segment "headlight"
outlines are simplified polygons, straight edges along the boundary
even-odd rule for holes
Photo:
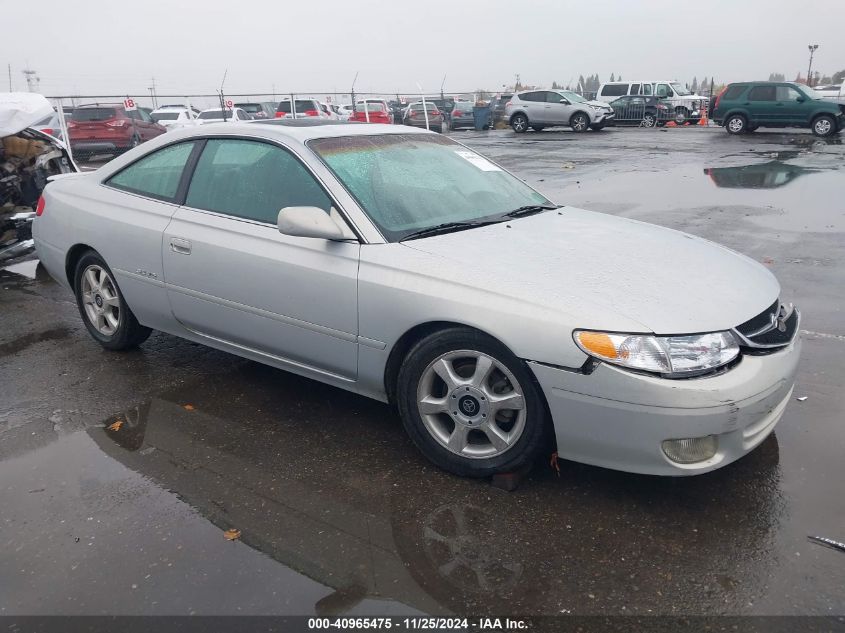
[[[576,330],[573,335],[576,344],[586,353],[606,362],[633,369],[658,373],[672,377],[691,375],[719,367],[734,360],[739,354],[739,345],[731,332],[721,332],[683,336],[663,336],[611,333],[581,330]]]

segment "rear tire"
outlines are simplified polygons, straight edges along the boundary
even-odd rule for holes
[[[415,344],[408,353],[400,370],[397,383],[397,403],[404,427],[417,448],[431,461],[442,469],[461,476],[484,477],[503,472],[512,472],[530,464],[546,446],[550,436],[545,404],[541,391],[527,365],[496,340],[480,332],[466,328],[453,328],[433,333]]]
[[[521,113],[519,113],[514,115],[511,119],[510,123],[513,130],[517,133],[522,133],[526,132],[529,126],[529,122],[527,116]]]
[[[139,345],[149,337],[153,330],[140,324],[126,303],[111,271],[99,254],[92,250],[82,255],[77,263],[74,275],[74,290],[79,311],[85,325],[92,337],[105,348],[111,350],[125,350]]]
[[[677,107],[675,110],[674,122],[678,125],[684,125],[688,121],[690,117],[690,113],[688,109],[684,107]]]
[[[748,126],[747,122],[744,116],[739,114],[735,114],[728,117],[725,121],[725,128],[728,133],[731,134],[737,135],[746,133]]]
[[[641,127],[652,128],[657,125],[657,120],[654,114],[648,112],[644,114],[641,123]]]

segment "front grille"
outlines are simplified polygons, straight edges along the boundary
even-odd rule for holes
[[[799,327],[800,312],[791,305],[784,305],[777,301],[763,312],[735,328],[734,332],[746,352],[754,354],[762,354],[774,352],[790,343],[796,335]]]

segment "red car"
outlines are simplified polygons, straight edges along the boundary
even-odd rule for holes
[[[70,143],[74,157],[78,160],[84,160],[94,154],[114,154],[121,153],[166,132],[166,128],[156,123],[146,111],[140,109],[127,111],[121,104],[98,104],[75,107],[67,125]]]
[[[376,123],[388,124],[392,123],[392,116],[386,105],[380,102],[369,102],[365,103],[357,103],[355,107],[355,111],[350,118],[349,121]]]

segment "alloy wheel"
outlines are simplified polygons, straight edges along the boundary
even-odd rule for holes
[[[728,129],[733,133],[738,133],[742,131],[745,125],[743,120],[739,117],[732,117],[728,122]]]
[[[587,127],[589,122],[585,114],[579,114],[572,118],[572,127],[574,131],[579,132],[585,131]]]
[[[113,336],[120,325],[121,309],[120,300],[114,282],[108,272],[103,267],[92,265],[86,268],[81,277],[81,284],[82,300],[86,316],[98,332],[106,336]]]
[[[527,411],[524,393],[518,381],[505,365],[493,357],[474,350],[459,350],[443,354],[434,359],[421,374],[417,390],[417,407],[425,428],[437,442],[451,452],[462,457],[484,459],[499,456],[515,445],[525,429]]]
[[[656,124],[656,120],[653,114],[648,113],[643,116],[642,123],[641,121],[643,127],[650,128],[654,127]]]
[[[817,134],[821,136],[825,136],[829,134],[832,128],[831,121],[825,118],[817,120],[814,124],[814,130]]]

